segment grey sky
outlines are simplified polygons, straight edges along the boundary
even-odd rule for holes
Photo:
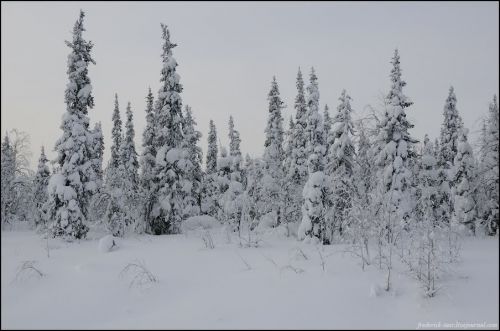
[[[101,121],[105,136],[106,151],[105,160],[109,157],[110,134],[114,92],[118,93],[123,115],[127,101],[131,101],[134,114],[137,149],[141,149],[142,133],[145,122],[145,96],[149,85],[157,96],[161,64],[161,21],[169,26],[172,41],[179,45],[174,51],[183,87],[183,103],[192,106],[202,137],[201,146],[205,150],[209,119],[214,119],[222,144],[227,144],[227,122],[230,114],[234,115],[236,128],[241,132],[243,153],[258,155],[262,154],[267,113],[267,97],[272,77],[276,74],[282,96],[288,107],[284,111],[286,128],[294,107],[296,68],[301,67],[307,82],[311,65],[315,67],[319,80],[321,106],[328,102],[331,112],[335,112],[341,90],[345,87],[352,98],[353,109],[361,116],[367,104],[377,106],[380,94],[389,88],[390,59],[396,46],[400,50],[403,78],[407,81],[406,94],[415,102],[407,114],[414,124],[413,134],[420,140],[426,132],[433,138],[438,137],[444,101],[451,83],[455,88],[459,110],[467,127],[476,132],[480,127],[479,118],[486,114],[490,100],[499,87],[499,2],[441,3],[341,3],[314,2],[266,3],[130,3],[37,3],[1,2],[1,131],[19,128],[31,134],[34,166],[39,154],[39,146],[45,144],[50,159],[54,157],[53,146],[61,131],[59,127],[65,107],[63,95],[66,84],[66,61],[69,49],[63,42],[71,39],[71,30],[81,7],[86,13],[84,37],[94,43],[93,56],[97,63],[89,69],[96,106],[90,113],[91,122]]]

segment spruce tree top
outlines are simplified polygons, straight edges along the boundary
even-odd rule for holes
[[[67,72],[70,81],[67,86],[65,93],[65,98],[68,112],[72,113],[77,112],[82,112],[85,116],[88,111],[86,107],[93,108],[94,104],[93,98],[91,94],[92,89],[90,80],[88,76],[88,67],[89,63],[95,63],[90,54],[93,45],[91,41],[85,41],[82,36],[82,32],[85,31],[83,26],[84,12],[80,10],[80,15],[73,28],[73,38],[72,42],[64,41],[68,47],[72,48],[72,52],[68,55],[68,68]],[[86,124],[88,125],[88,120]]]
[[[449,169],[454,163],[454,159],[457,153],[458,145],[458,137],[460,129],[463,127],[463,123],[456,107],[457,99],[452,85],[449,89],[449,93],[444,106],[443,112],[444,120],[441,128],[440,137],[440,143],[441,147],[440,156],[440,162],[445,168]]]
[[[295,101],[294,107],[296,111],[296,123],[300,124],[304,129],[306,125],[306,112],[307,112],[305,95],[304,88],[304,83],[301,71],[299,66],[297,77],[296,85],[297,89],[297,95]]]
[[[274,151],[267,151],[271,153],[270,158],[278,157],[283,157],[283,128],[282,124],[283,120],[281,115],[281,111],[284,107],[284,103],[281,99],[277,81],[273,75],[273,79],[270,91],[268,95],[269,105],[269,116],[267,124],[265,131],[266,135],[265,145],[266,149],[272,147]]]
[[[164,146],[168,149],[179,147],[183,139],[181,127],[182,119],[182,102],[180,94],[183,88],[180,82],[180,78],[176,71],[177,63],[172,54],[172,49],[178,46],[170,41],[170,34],[166,25],[161,23],[163,43],[163,49],[162,58],[163,66],[161,72],[161,79],[162,85],[158,93],[155,110],[156,120],[155,145],[158,149]]]
[[[230,150],[230,155],[233,156],[241,156],[240,145],[241,141],[239,133],[234,127],[234,121],[232,116],[230,116],[229,121],[229,130]]]
[[[49,173],[49,169],[46,163],[48,162],[48,160],[45,154],[44,147],[45,146],[41,146],[41,152],[38,164],[38,169],[37,173],[44,173],[48,174]]]
[[[111,165],[117,169],[120,164],[120,148],[122,144],[122,121],[120,117],[118,97],[115,93],[114,111],[113,109],[112,119],[113,123],[112,134],[111,159]]]
[[[213,121],[214,120],[210,120],[209,125],[208,142],[208,146],[206,162],[206,170],[207,174],[211,174],[217,172],[217,156],[218,152],[216,127]]]

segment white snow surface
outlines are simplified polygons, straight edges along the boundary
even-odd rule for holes
[[[498,238],[469,238],[464,242],[462,262],[457,265],[454,273],[446,277],[446,285],[435,298],[427,299],[423,297],[417,283],[404,274],[402,266],[396,265],[392,292],[384,292],[383,287],[385,275],[372,264],[362,271],[357,259],[343,252],[344,245],[322,246],[298,242],[293,238],[265,237],[258,248],[245,248],[239,246],[237,237],[213,231],[214,249],[205,248],[200,236],[180,235],[151,236],[147,235],[121,238],[120,249],[104,255],[96,249],[99,238],[68,243],[54,239],[49,239],[50,257],[46,257],[46,241],[29,231],[2,231],[1,238],[1,329],[25,328],[52,329],[78,328],[101,329],[172,328],[188,329],[273,328],[310,329],[319,328],[417,328],[419,322],[438,322],[499,323],[499,247]],[[148,286],[130,286],[130,278],[118,276],[126,265],[140,260],[159,281]],[[31,259],[44,276],[15,281],[17,270],[21,263]],[[322,254],[326,260],[326,269],[322,270],[317,248],[324,250]]]

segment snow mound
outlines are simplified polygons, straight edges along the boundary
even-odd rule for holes
[[[116,238],[111,235],[107,235],[99,240],[99,250],[104,253],[109,252],[114,249],[117,249],[118,247]]]
[[[219,221],[212,217],[207,215],[201,215],[197,216],[194,216],[187,219],[182,222],[181,229],[184,233],[189,231],[198,230],[205,230],[219,228],[221,225]]]

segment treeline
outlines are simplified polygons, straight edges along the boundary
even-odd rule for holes
[[[101,223],[115,236],[122,236],[128,232],[159,234],[180,233],[183,220],[195,215],[210,215],[239,233],[243,226],[250,231],[258,227],[282,228],[303,240],[329,244],[348,241],[356,248],[364,263],[370,263],[369,243],[377,244],[378,265],[387,267],[389,289],[393,254],[397,253],[421,278],[436,261],[428,261],[444,254],[452,259],[459,234],[483,232],[489,235],[498,235],[499,211],[499,114],[496,96],[492,100],[482,128],[479,155],[474,155],[468,140],[468,133],[457,110],[457,99],[452,86],[445,101],[440,137],[433,140],[426,135],[421,142],[408,132],[413,126],[406,115],[413,103],[403,92],[406,83],[403,79],[398,49],[393,53],[390,77],[391,88],[379,113],[368,118],[353,120],[349,94],[344,90],[340,95],[336,109],[331,115],[328,106],[320,107],[318,77],[312,68],[307,86],[299,69],[296,82],[295,115],[284,129],[282,110],[284,106],[276,78],[272,80],[268,98],[269,103],[263,156],[257,158],[243,157],[240,148],[241,140],[232,116],[228,122],[229,149],[219,145],[215,123],[210,120],[205,170],[202,168],[203,156],[199,146],[201,135],[190,107],[182,105],[182,86],[172,50],[178,45],[171,42],[169,30],[162,24],[161,86],[155,100],[150,88],[146,97],[146,126],[142,135],[142,154],[138,155],[134,143],[135,135],[131,105],[127,104],[125,126],[121,119],[118,96],[115,96],[110,160],[103,172],[102,161],[104,146],[100,122],[91,129],[88,112],[94,105],[88,66],[95,63],[91,57],[92,43],[83,39],[83,11],[73,28],[73,40],[65,42],[71,51],[68,57],[68,82],[65,92],[66,111],[61,125],[62,135],[55,145],[57,157],[51,174],[43,148],[32,187],[32,201],[21,201],[16,194],[16,152],[7,135],[2,144],[2,221],[11,222],[24,211],[34,208],[33,221],[38,228],[67,239],[85,238],[90,224]]]

